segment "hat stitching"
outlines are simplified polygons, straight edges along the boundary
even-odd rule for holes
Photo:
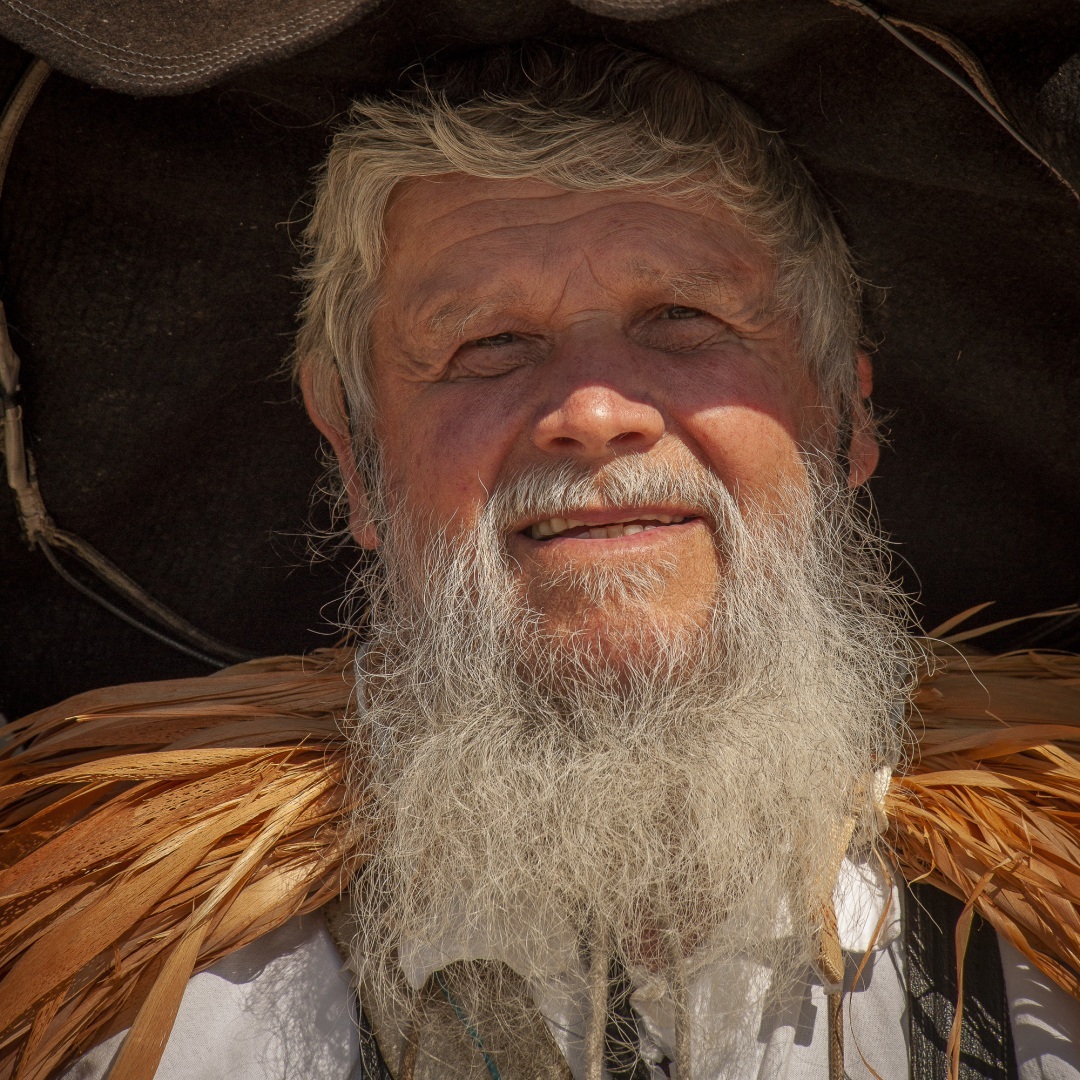
[[[176,54],[174,62],[157,63],[132,59],[130,68],[106,64],[106,70],[123,71],[150,79],[169,80],[204,72],[206,67],[184,67],[177,62],[247,56],[251,46],[270,40],[273,44],[284,45],[301,36],[304,30],[317,29],[307,20],[298,28],[278,37],[283,30],[303,19],[309,20],[331,10],[343,15],[355,11],[359,5],[340,0],[333,0],[302,17],[296,16],[269,30],[261,31],[223,47],[189,54]],[[110,44],[85,33],[28,4],[21,4],[14,0],[0,0],[19,16],[79,48],[117,64],[131,57],[155,57],[159,60],[166,59],[159,54],[150,54]],[[177,68],[172,73],[164,75],[143,73],[139,68]],[[128,56],[111,56],[109,52]]]

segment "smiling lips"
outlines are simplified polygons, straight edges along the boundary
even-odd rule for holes
[[[622,537],[667,526],[681,524],[688,520],[690,516],[661,513],[638,512],[622,517],[614,518],[607,522],[589,523],[573,518],[554,517],[534,523],[525,530],[528,536],[535,540],[548,540],[558,537],[573,539],[602,539]]]

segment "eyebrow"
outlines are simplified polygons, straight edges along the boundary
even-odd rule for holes
[[[462,333],[469,322],[489,311],[509,304],[520,303],[525,295],[520,289],[504,286],[496,294],[479,299],[475,293],[463,296],[455,296],[435,306],[429,313],[424,313],[431,305],[427,303],[420,305],[420,316],[415,324],[424,332],[435,337],[455,336]]]
[[[733,271],[710,268],[704,268],[675,271],[667,271],[643,265],[633,267],[634,277],[643,285],[660,286],[672,292],[677,299],[692,299],[714,298],[719,294],[729,293],[746,284],[746,276]]]
[[[474,300],[457,298],[443,303],[430,314],[420,321],[420,325],[430,334],[438,336],[462,333],[467,324],[492,306],[491,302],[476,303]]]

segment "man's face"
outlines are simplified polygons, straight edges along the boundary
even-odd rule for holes
[[[586,471],[599,470],[621,455],[645,455],[658,463],[708,467],[742,501],[763,502],[806,479],[799,450],[811,436],[818,398],[797,353],[794,321],[774,309],[774,261],[726,211],[641,191],[569,192],[539,181],[490,181],[454,174],[403,185],[386,218],[387,253],[379,307],[372,326],[372,381],[391,512],[404,495],[421,526],[454,534],[475,524],[490,490],[537,467],[570,462]],[[722,569],[708,523],[691,504],[614,505],[600,499],[568,519],[516,520],[504,539],[527,595],[551,632],[625,637],[637,613],[616,596],[599,603],[575,584],[575,573],[610,565],[655,564],[663,584],[650,594],[648,616],[661,630],[706,624]]]
[[[445,176],[401,187],[386,217],[388,251],[371,341],[377,438],[382,449],[383,557],[372,570],[358,698],[365,704],[349,734],[358,775],[376,775],[369,821],[380,842],[357,891],[358,958],[367,985],[421,987],[428,976],[410,942],[447,959],[500,956],[535,985],[577,969],[577,942],[607,936],[627,967],[660,978],[661,940],[676,941],[695,965],[759,956],[779,993],[796,984],[816,949],[824,882],[835,867],[845,821],[863,815],[867,773],[896,756],[895,707],[903,691],[905,649],[897,597],[871,529],[825,475],[808,476],[802,449],[829,445],[817,396],[798,356],[794,325],[774,309],[773,262],[728,214],[641,192],[569,193],[544,184]],[[741,959],[730,968],[734,1009],[759,991],[740,981]],[[351,446],[340,434],[335,444],[348,478]],[[373,545],[373,527],[359,519],[357,537]]]

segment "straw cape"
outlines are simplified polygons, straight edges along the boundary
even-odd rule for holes
[[[307,656],[259,659],[201,678],[134,684],[85,693],[5,726],[0,771],[0,902],[0,1076],[40,1080],[110,1034],[131,1027],[110,1078],[150,1080],[190,977],[299,913],[313,911],[339,895],[371,846],[362,828],[363,792],[345,792],[345,753],[339,727],[353,692],[352,650],[327,648]],[[936,640],[911,708],[913,740],[908,764],[894,777],[885,802],[889,823],[886,853],[908,882],[926,881],[967,902],[956,935],[961,958],[974,910],[1074,998],[1080,990],[1080,655],[1036,651],[981,656],[966,644],[979,630]],[[939,630],[955,630],[964,615]]]

